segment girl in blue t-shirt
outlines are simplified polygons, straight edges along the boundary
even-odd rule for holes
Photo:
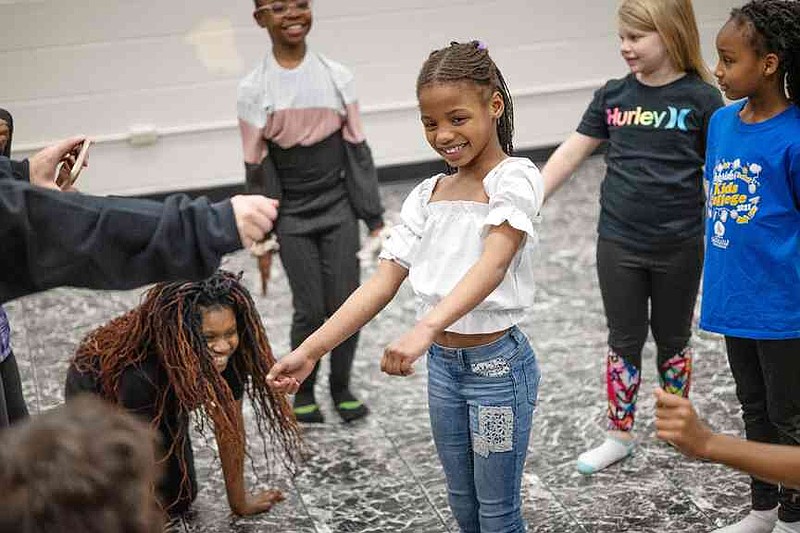
[[[723,335],[749,440],[795,445],[800,444],[800,100],[800,3],[795,1],[765,0],[751,2],[734,11],[717,36],[718,62],[715,74],[728,99],[739,101],[716,112],[710,122],[705,172],[708,185],[705,270],[700,327]],[[735,531],[762,532],[800,532],[800,491],[754,479],[751,484],[752,512],[734,527]]]
[[[610,81],[597,91],[578,128],[555,152],[543,169],[547,196],[560,186],[597,147],[607,140],[607,172],[601,188],[597,251],[598,276],[609,332],[605,368],[607,399],[607,435],[603,443],[579,455],[576,468],[583,474],[592,474],[628,456],[634,447],[632,432],[641,377],[642,350],[650,328],[657,346],[657,367],[662,388],[671,393],[688,396],[692,368],[691,325],[702,268],[703,248],[703,207],[702,170],[708,121],[715,110],[724,105],[719,91],[708,83],[712,79],[700,54],[700,41],[691,0],[624,0],[618,11],[621,54],[631,70],[625,78]]]

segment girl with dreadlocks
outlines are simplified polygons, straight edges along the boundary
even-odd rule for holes
[[[533,300],[533,253],[537,246],[539,211],[543,197],[543,180],[537,168],[528,159],[512,157],[513,107],[506,83],[483,43],[456,43],[432,53],[423,66],[416,85],[422,123],[428,143],[451,166],[452,173],[435,175],[416,186],[402,205],[401,223],[392,229],[375,275],[357,290],[329,320],[272,370],[268,378],[276,389],[293,393],[311,372],[317,360],[368,322],[392,299],[407,276],[417,297],[417,325],[385,349],[381,367],[389,375],[407,376],[413,373],[413,363],[427,352],[429,404],[434,441],[447,478],[450,506],[463,532],[524,532],[520,501],[520,485],[540,376],[537,362],[527,338],[517,326]]]
[[[266,376],[274,360],[264,329],[249,293],[232,273],[220,271],[203,282],[157,284],[148,291],[141,305],[90,333],[81,343],[71,363],[66,380],[67,399],[83,392],[93,392],[144,417],[160,432],[164,449],[164,476],[158,488],[159,501],[170,515],[185,513],[197,494],[197,484],[189,431],[189,412],[195,410],[200,419],[196,425],[201,432],[210,422],[216,437],[230,508],[237,515],[250,515],[265,511],[284,497],[278,490],[268,490],[254,496],[246,494],[244,483],[245,431],[242,414],[242,399],[245,392],[251,401],[259,434],[266,445],[267,438],[282,447],[284,464],[293,472],[301,445],[297,426],[285,397],[267,388]]]
[[[707,202],[706,257],[700,327],[723,335],[749,440],[794,445],[800,444],[800,252],[800,2],[783,0],[758,0],[732,11],[731,17],[717,35],[718,63],[714,73],[729,100],[741,100],[716,112],[710,123],[705,171],[709,193]],[[800,491],[753,478],[751,484],[752,510],[741,522],[718,531],[733,532],[800,532]]]

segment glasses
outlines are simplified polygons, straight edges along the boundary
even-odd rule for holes
[[[298,0],[294,1],[290,0],[291,1],[277,1],[266,4],[257,8],[254,12],[256,14],[267,11],[274,15],[286,15],[293,7],[295,11],[304,12],[311,10],[311,0]]]

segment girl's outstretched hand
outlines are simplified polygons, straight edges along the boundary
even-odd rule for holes
[[[712,436],[711,430],[701,421],[689,400],[666,392],[658,388],[654,393],[656,398],[656,419],[657,437],[672,444],[685,454],[690,456],[703,457],[709,440]]]
[[[414,373],[413,365],[416,360],[424,354],[434,341],[434,336],[432,332],[418,326],[408,332],[399,339],[391,344],[385,349],[381,364],[381,370],[389,375],[408,376]]]
[[[271,369],[267,377],[267,383],[269,387],[276,391],[291,394],[295,394],[299,388],[300,384],[310,375],[316,363],[313,359],[307,357],[296,350],[288,355],[280,359]]]

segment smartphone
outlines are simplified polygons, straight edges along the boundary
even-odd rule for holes
[[[66,187],[71,187],[75,183],[79,176],[82,170],[84,162],[87,156],[88,150],[91,143],[91,139],[85,139],[83,143],[79,153],[73,166],[70,172],[69,178],[69,182]]]
[[[61,161],[56,168],[56,183],[59,189],[69,189],[75,182],[80,174],[87,154],[89,150],[90,140],[86,138],[81,145],[76,158],[75,157],[75,162],[70,169],[68,175],[61,174],[61,169],[67,164],[66,161]],[[76,146],[71,153],[75,153]]]

